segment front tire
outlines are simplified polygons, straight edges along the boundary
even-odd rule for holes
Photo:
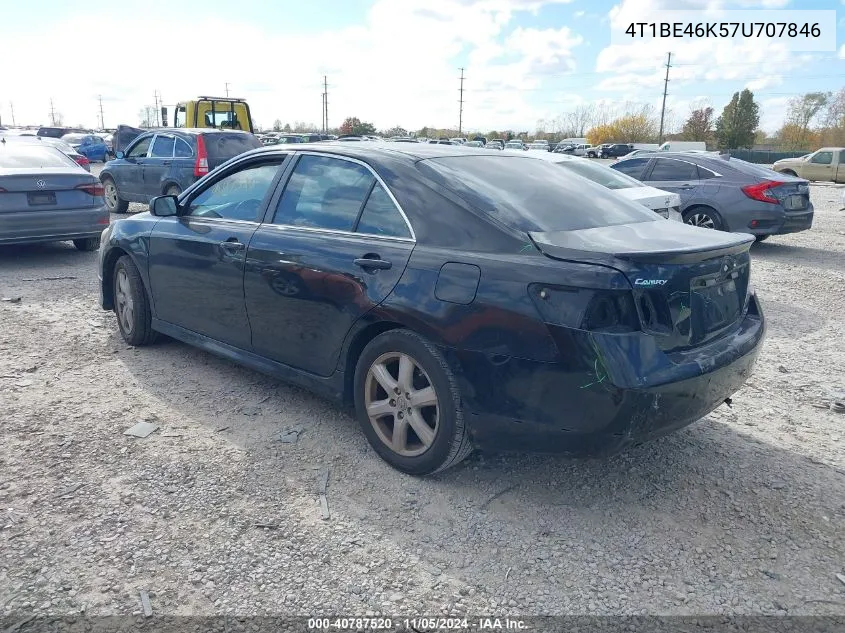
[[[114,268],[113,281],[114,308],[121,334],[126,343],[133,346],[145,346],[155,341],[156,333],[151,326],[151,313],[149,304],[141,275],[131,258],[125,255],[118,260]]]
[[[102,179],[104,190],[104,196],[107,208],[112,213],[124,214],[128,211],[129,203],[126,201],[121,199],[115,181],[110,177],[106,177]]]
[[[85,252],[90,252],[99,249],[100,245],[100,236],[95,236],[95,237],[73,240],[73,245],[79,250]]]
[[[456,380],[444,357],[432,343],[416,333],[401,329],[386,332],[373,339],[362,352],[356,367],[354,379],[354,396],[357,417],[364,433],[374,450],[394,468],[410,475],[428,475],[454,466],[471,453],[472,447],[464,420],[461,399]]]

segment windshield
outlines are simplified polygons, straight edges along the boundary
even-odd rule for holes
[[[449,157],[421,161],[417,166],[422,173],[440,186],[453,191],[473,207],[512,228],[521,231],[542,231],[575,230],[622,224],[655,221],[655,214],[641,205],[621,198],[607,189],[579,178],[562,177],[559,166],[549,161],[517,156],[498,155]]]
[[[643,183],[631,177],[604,166],[589,162],[580,160],[573,160],[569,161],[561,161],[556,164],[570,171],[599,184],[609,189],[615,190],[638,187],[644,187]]]

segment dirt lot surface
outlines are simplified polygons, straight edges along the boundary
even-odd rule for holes
[[[417,479],[395,473],[372,452],[350,414],[304,392],[173,341],[131,350],[120,339],[114,316],[97,307],[96,254],[76,252],[70,244],[0,248],[0,295],[22,300],[0,303],[0,396],[3,430],[0,452],[0,614],[138,614],[140,590],[149,591],[153,611],[160,614],[572,614],[845,614],[845,585],[835,575],[845,572],[845,417],[828,406],[845,395],[845,211],[840,209],[841,188],[812,186],[816,223],[810,232],[775,238],[754,247],[753,278],[768,318],[768,339],[754,375],[727,407],[676,434],[605,461],[577,461],[551,456],[473,455],[462,465],[435,478]],[[122,433],[145,419],[160,427],[143,440]],[[327,468],[329,520],[322,519],[318,488]],[[301,431],[294,443],[279,440],[292,429]]]

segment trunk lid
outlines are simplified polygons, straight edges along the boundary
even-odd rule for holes
[[[133,140],[148,130],[145,130],[126,125],[118,125],[112,139],[114,152],[124,151]]]
[[[741,319],[747,307],[747,296],[750,279],[750,247],[754,240],[752,235],[727,233],[672,222],[654,221],[577,230],[529,234],[536,247],[549,258],[610,266],[625,275],[632,287],[636,306],[643,331],[655,336],[661,349],[668,351],[697,346],[717,337]]]
[[[102,196],[94,196],[79,187],[88,185],[99,186],[98,179],[77,167],[53,168],[43,173],[34,172],[30,169],[3,169],[0,175],[0,191],[0,207],[0,214],[27,211],[35,212],[90,208],[104,204]]]
[[[630,200],[641,204],[652,210],[658,211],[680,206],[680,198],[679,194],[665,191],[649,186],[633,187],[613,190],[615,193]]]

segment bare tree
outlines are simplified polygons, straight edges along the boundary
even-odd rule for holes
[[[157,119],[156,114],[156,108],[151,105],[145,105],[139,113],[140,125],[143,128],[151,128],[156,126]]]

